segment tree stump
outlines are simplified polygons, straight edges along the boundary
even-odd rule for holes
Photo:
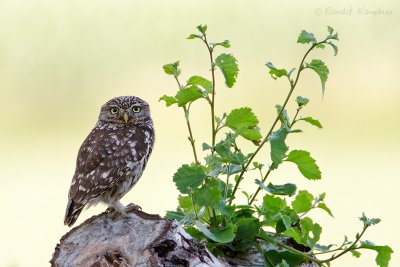
[[[126,218],[113,219],[111,213],[104,212],[87,220],[64,235],[57,246],[50,262],[52,267],[135,267],[156,267],[167,266],[200,267],[213,266],[217,267],[240,266],[264,266],[260,255],[256,251],[241,255],[235,255],[231,258],[221,259],[216,257],[209,252],[203,244],[199,244],[189,235],[185,231],[177,221],[170,221],[157,215],[153,215],[140,211],[135,210],[128,213]],[[301,266],[317,266],[311,264]]]

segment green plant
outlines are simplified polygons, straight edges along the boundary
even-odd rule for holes
[[[346,237],[340,246],[331,245],[327,246],[318,244],[322,229],[320,225],[307,216],[312,209],[322,209],[332,216],[332,212],[325,203],[325,193],[315,196],[305,190],[298,190],[295,184],[289,183],[281,185],[266,183],[271,174],[285,162],[295,163],[304,178],[314,180],[321,179],[321,173],[317,164],[306,150],[290,150],[285,141],[291,134],[302,132],[298,127],[302,121],[322,129],[321,122],[311,117],[298,117],[310,100],[299,95],[295,100],[298,106],[291,120],[286,107],[299,81],[302,72],[309,69],[315,72],[320,78],[323,94],[330,69],[319,59],[307,60],[311,51],[331,46],[336,56],[338,49],[335,43],[339,39],[333,28],[328,27],[328,37],[318,42],[314,34],[303,30],[297,39],[298,43],[309,45],[297,69],[279,69],[270,62],[265,63],[273,79],[286,78],[289,83],[289,91],[282,105],[276,105],[277,115],[266,134],[262,137],[258,119],[250,107],[237,108],[220,116],[215,115],[216,99],[216,70],[221,70],[227,87],[231,88],[235,83],[239,70],[237,61],[232,54],[222,53],[215,57],[215,51],[220,48],[229,48],[231,43],[227,40],[220,42],[208,42],[207,26],[199,25],[197,34],[192,34],[187,38],[200,40],[207,48],[211,69],[211,80],[198,76],[191,76],[184,85],[180,80],[181,74],[178,61],[163,67],[166,74],[173,76],[179,87],[175,96],[164,96],[160,98],[169,106],[176,105],[183,109],[195,163],[182,165],[172,177],[180,193],[178,198],[179,206],[176,211],[167,212],[167,218],[179,220],[188,232],[199,241],[205,241],[209,249],[218,256],[228,252],[245,252],[256,247],[262,256],[266,266],[295,266],[300,263],[312,261],[322,266],[349,252],[359,258],[361,249],[369,249],[377,251],[376,263],[380,266],[388,266],[392,251],[390,247],[376,245],[369,241],[360,241],[367,228],[380,222],[380,219],[369,219],[363,214],[360,219],[363,224],[362,232],[356,234],[354,241],[349,241]],[[206,100],[210,110],[211,124],[211,134],[210,143],[202,143],[202,150],[208,155],[200,162],[190,120],[190,112],[194,102],[200,99]],[[247,199],[246,203],[236,203],[236,197],[241,183],[257,174],[259,178],[255,180],[256,186],[254,193],[242,192]],[[254,160],[268,142],[271,160],[268,166]],[[252,142],[258,147],[252,152],[247,154],[238,145],[237,138],[243,138]],[[281,242],[282,237],[290,238],[307,249],[300,250]],[[271,243],[285,250],[264,250],[262,242]],[[264,195],[261,203],[256,203],[261,191]]]

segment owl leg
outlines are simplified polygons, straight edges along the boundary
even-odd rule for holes
[[[128,204],[126,208],[126,212],[130,212],[136,210],[140,210],[141,212],[142,208],[140,206],[133,203],[129,203],[131,204]]]
[[[127,214],[125,206],[119,201],[114,201],[107,210],[112,212],[112,216],[114,220],[115,219],[119,217],[126,218],[127,216]]]

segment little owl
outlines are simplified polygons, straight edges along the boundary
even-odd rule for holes
[[[72,226],[85,206],[95,205],[100,202],[105,203],[118,214],[126,216],[126,207],[119,201],[135,184],[142,175],[154,144],[155,135],[148,103],[135,96],[121,96],[110,100],[102,106],[98,120],[95,126],[81,146],[78,153],[75,173],[70,187],[69,196],[64,222],[65,225]]]

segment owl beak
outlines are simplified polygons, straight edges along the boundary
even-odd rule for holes
[[[128,123],[129,118],[127,113],[125,113],[123,114],[123,118],[126,124],[127,123]]]

